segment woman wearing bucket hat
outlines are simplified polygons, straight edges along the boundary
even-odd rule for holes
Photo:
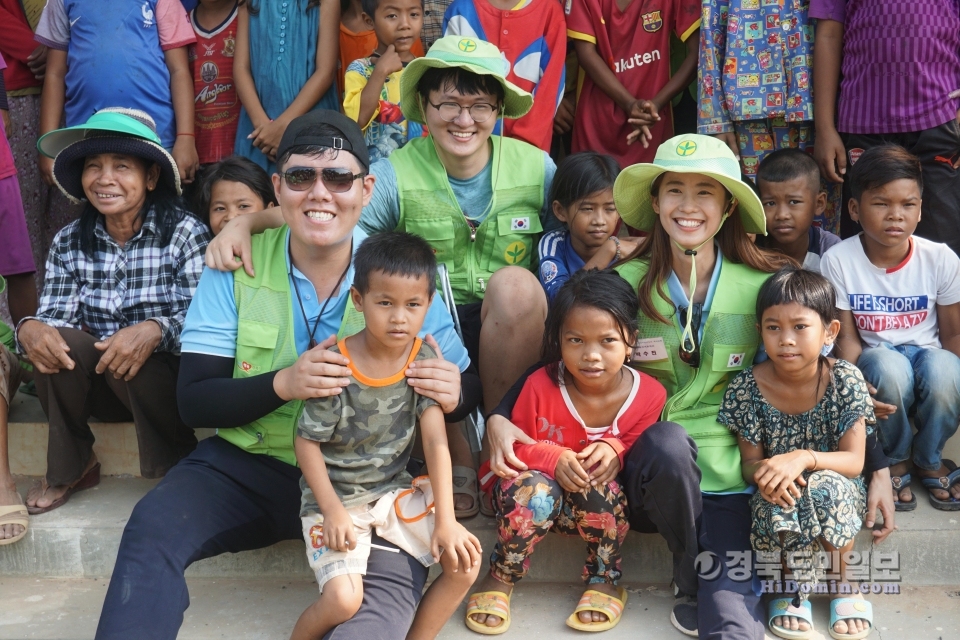
[[[40,152],[54,158],[54,181],[67,197],[84,205],[81,217],[58,233],[51,248],[41,303],[37,315],[21,320],[16,331],[21,349],[36,367],[38,393],[50,423],[47,473],[45,479],[30,491],[26,502],[30,513],[43,513],[64,504],[73,492],[98,484],[100,467],[92,450],[93,438],[88,422],[91,414],[108,421],[134,420],[140,445],[141,474],[145,477],[159,477],[197,445],[195,435],[182,423],[176,408],[176,382],[179,365],[179,338],[186,311],[202,271],[202,254],[210,235],[204,224],[181,209],[179,172],[171,155],[162,147],[152,119],[142,111],[114,108],[98,111],[85,124],[48,133],[37,142]]]
[[[750,553],[750,511],[736,438],[715,420],[728,381],[755,358],[759,342],[754,309],[759,287],[786,259],[761,251],[749,240],[748,233],[766,233],[762,204],[749,186],[741,181],[737,160],[722,142],[702,135],[677,136],[659,147],[654,163],[632,165],[619,174],[613,193],[622,218],[650,235],[616,270],[638,290],[641,309],[639,320],[641,340],[634,354],[634,366],[658,379],[667,388],[668,400],[660,423],[646,430],[626,458],[622,477],[631,509],[631,529],[662,534],[673,554],[677,598],[670,620],[685,634],[707,638],[764,638],[765,620],[758,595],[753,592],[751,581],[737,581],[721,570],[730,553]],[[893,507],[887,470],[877,447],[868,450],[867,468],[876,470],[869,494],[884,516],[883,538],[893,529]],[[514,473],[501,463],[517,437],[507,419],[490,417],[487,425],[495,471],[502,476]],[[495,413],[508,416],[515,385]]]
[[[412,141],[369,168],[378,183],[370,202],[364,209],[359,224],[369,234],[398,229],[426,238],[448,270],[465,343],[472,361],[478,363],[486,408],[494,408],[514,380],[537,359],[547,307],[546,298],[534,273],[536,246],[541,231],[561,226],[551,213],[548,196],[556,166],[545,152],[524,142],[493,135],[499,118],[518,118],[530,109],[534,98],[505,79],[505,63],[499,50],[491,44],[474,38],[447,36],[436,41],[426,56],[409,62],[401,78],[401,107],[407,120],[427,125],[430,135]],[[208,262],[219,268],[235,269],[240,266],[232,257],[249,255],[249,235],[283,223],[275,209],[270,214],[246,216],[228,224],[210,247]],[[465,439],[450,431],[459,518],[474,515],[479,507],[475,472]]]

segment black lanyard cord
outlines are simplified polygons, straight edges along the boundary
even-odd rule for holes
[[[305,325],[309,331],[309,344],[308,349],[312,349],[318,345],[315,337],[315,333],[319,325],[321,319],[331,299],[337,295],[345,277],[352,263],[352,245],[351,248],[351,258],[346,267],[341,274],[329,296],[325,300],[311,330],[309,321],[306,313],[296,280],[292,273],[293,264],[291,255],[291,269],[289,275],[293,283],[295,292],[304,321]]]

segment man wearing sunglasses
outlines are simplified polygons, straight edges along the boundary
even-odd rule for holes
[[[545,152],[524,142],[497,135],[500,118],[518,118],[530,110],[534,97],[506,80],[503,57],[495,45],[476,39],[449,35],[436,41],[426,56],[409,62],[401,79],[401,107],[407,120],[425,124],[430,135],[412,141],[370,167],[378,184],[361,216],[360,225],[368,234],[397,229],[420,235],[435,249],[437,260],[447,266],[466,347],[482,379],[484,407],[492,411],[517,377],[538,359],[548,301],[532,269],[536,266],[536,247],[541,233],[560,226],[547,201],[556,166]],[[207,264],[219,268],[237,268],[234,255],[249,263],[249,234],[281,223],[276,214],[242,216],[229,223],[208,249]],[[466,485],[477,481],[472,468],[469,449],[459,432],[448,431],[456,481],[460,472]],[[455,491],[457,517],[470,517],[479,509],[475,491],[470,495]]]
[[[291,122],[278,148],[278,170],[272,178],[284,224],[256,237],[251,250],[256,272],[205,270],[184,324],[178,398],[179,411],[187,425],[218,429],[217,436],[203,440],[192,454],[180,462],[135,508],[124,531],[112,580],[104,604],[96,638],[176,638],[189,599],[183,572],[195,560],[301,538],[299,473],[292,444],[304,400],[338,394],[349,381],[345,358],[326,349],[335,342],[334,334],[347,335],[362,329],[362,317],[348,301],[353,278],[352,255],[367,234],[356,225],[362,209],[370,200],[376,179],[368,174],[368,151],[359,127],[343,114],[318,109]],[[362,639],[382,636],[382,630],[409,627],[428,572],[409,554],[372,549],[364,582],[364,603],[358,614],[335,630],[332,637]],[[418,392],[437,401],[450,420],[461,420],[479,401],[479,379],[466,371],[470,361],[442,301],[435,296],[420,334],[442,357],[418,362],[406,375]],[[394,547],[375,536],[375,544]]]

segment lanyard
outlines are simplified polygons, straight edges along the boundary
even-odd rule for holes
[[[309,331],[309,344],[308,349],[312,349],[318,345],[315,337],[315,333],[319,325],[321,319],[331,299],[337,295],[345,277],[352,263],[352,253],[351,259],[339,277],[331,293],[324,302],[316,319],[312,328],[310,326],[296,280],[292,273],[293,264],[292,261],[292,256],[290,256],[291,263],[291,268],[289,275],[293,283],[295,292],[304,321],[305,325]]]

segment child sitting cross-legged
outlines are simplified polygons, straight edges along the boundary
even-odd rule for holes
[[[621,618],[628,594],[617,583],[621,575],[621,546],[629,528],[625,493],[617,479],[624,456],[644,430],[657,422],[666,400],[666,391],[657,380],[626,365],[637,339],[638,300],[635,290],[615,272],[592,270],[579,270],[560,288],[547,316],[541,354],[542,362],[549,363],[529,376],[512,411],[512,420],[535,444],[515,444],[514,455],[529,468],[513,478],[494,478],[487,462],[480,469],[485,491],[492,492],[498,525],[498,541],[491,558],[491,569],[467,603],[466,626],[479,634],[494,635],[506,632],[511,622],[510,601],[515,584],[526,575],[535,545],[551,531],[583,537],[588,552],[582,576],[587,587],[573,613],[566,620],[567,625],[580,631],[599,632],[615,627]]]
[[[815,218],[824,212],[828,195],[821,190],[819,167],[814,159],[807,153],[798,149],[780,149],[766,156],[761,162],[757,172],[756,181],[764,211],[769,236],[757,236],[757,245],[780,252],[792,258],[804,268],[819,273],[821,257],[827,250],[842,241],[836,235],[813,224]]]
[[[830,249],[822,259],[821,268],[836,290],[841,326],[837,355],[856,364],[877,392],[880,441],[891,464],[890,471],[897,510],[914,510],[917,501],[910,488],[911,460],[935,509],[960,510],[960,472],[952,461],[941,458],[945,442],[956,433],[960,416],[960,261],[949,246],[913,235],[921,218],[921,200],[924,196],[920,160],[898,145],[882,145],[866,150],[849,173],[851,218],[860,224],[862,232]],[[914,410],[916,436],[909,416]]]
[[[351,62],[345,72],[344,114],[358,122],[363,130],[371,162],[387,157],[409,140],[423,135],[423,125],[407,121],[400,109],[400,81],[405,65],[416,57],[415,48],[419,45],[423,14],[423,0],[362,0],[364,17],[371,20],[378,44],[372,55]]]
[[[357,250],[354,260],[355,273],[351,295],[355,309],[362,313],[366,328],[333,347],[349,359],[350,383],[337,395],[306,401],[295,443],[297,460],[303,472],[301,517],[309,562],[320,586],[322,596],[299,617],[291,640],[317,639],[355,615],[363,600],[363,580],[371,548],[383,549],[382,540],[396,545],[427,566],[439,561],[444,570],[424,595],[406,638],[423,640],[435,637],[471,587],[481,552],[479,541],[454,519],[451,464],[442,411],[434,401],[413,391],[403,372],[415,361],[436,357],[434,351],[417,337],[435,291],[436,262],[429,244],[417,237],[396,231],[369,237]],[[413,479],[406,471],[418,423],[430,476]],[[391,637],[404,637],[399,628]]]
[[[542,237],[538,246],[540,259],[539,278],[549,301],[553,300],[562,285],[579,269],[604,269],[623,257],[633,253],[641,239],[634,237],[618,238],[617,231],[620,219],[613,196],[613,185],[621,169],[613,157],[592,151],[585,151],[568,156],[557,167],[549,196],[555,217],[565,224],[567,228],[548,232]]]
[[[758,552],[772,553],[784,562],[784,573],[791,573],[806,586],[817,580],[817,573],[788,566],[785,561],[792,557],[815,557],[823,550],[838,558],[841,581],[838,592],[859,595],[832,599],[830,636],[847,639],[863,638],[871,632],[872,608],[847,581],[842,558],[851,551],[866,511],[866,487],[861,474],[864,463],[866,436],[875,419],[869,393],[860,371],[847,361],[824,358],[821,351],[835,340],[840,324],[834,317],[834,291],[825,277],[788,265],[769,278],[759,289],[756,306],[758,327],[769,359],[736,375],[729,384],[716,420],[738,435],[743,479],[759,488],[750,501],[752,514],[751,545]],[[774,598],[769,604],[769,628],[778,637],[799,640],[812,637],[811,606],[806,596]]]

